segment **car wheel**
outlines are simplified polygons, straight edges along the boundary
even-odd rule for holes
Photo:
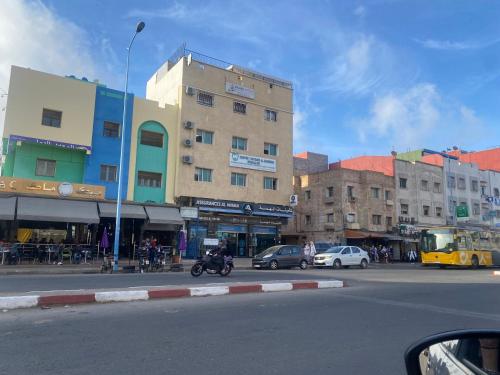
[[[308,268],[307,267],[308,265],[306,260],[302,260],[299,265],[300,269],[304,270]]]
[[[475,255],[473,255],[471,259],[471,264],[473,269],[475,269],[479,268],[479,260],[477,256]]]
[[[366,259],[362,259],[361,263],[360,264],[360,268],[362,269],[366,269],[368,267],[368,263]]]
[[[270,263],[270,269],[275,270],[279,269],[278,268],[278,262],[276,260],[272,260]]]
[[[342,267],[342,265],[340,259],[335,259],[335,261],[333,263],[333,267],[334,269],[338,269]]]

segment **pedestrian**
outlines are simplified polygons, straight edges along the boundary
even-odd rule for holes
[[[375,254],[376,250],[374,245],[372,245],[369,250],[370,261],[373,263],[375,260]]]
[[[416,260],[416,251],[413,249],[412,248],[409,252],[409,260],[411,264],[414,264]]]
[[[374,249],[375,248],[374,256],[375,258],[375,262],[377,263],[379,262],[380,244],[378,248],[375,245]]]
[[[305,242],[303,250],[304,251],[304,255],[309,265],[310,261],[310,250],[311,252],[310,244],[307,242]]]
[[[394,250],[392,246],[390,246],[388,250],[389,262],[392,263],[394,254]]]
[[[384,245],[381,250],[381,254],[383,263],[388,263],[388,251],[386,247],[384,246],[386,245]]]
[[[313,241],[310,241],[310,264],[313,264],[314,260],[314,256],[316,255],[316,251],[315,246]]]

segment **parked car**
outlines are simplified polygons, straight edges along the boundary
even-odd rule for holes
[[[315,242],[314,244],[315,246],[316,254],[318,254],[322,253],[326,251],[330,248],[334,246],[332,243],[324,242]]]
[[[300,246],[296,245],[276,245],[278,246],[273,246],[256,255],[252,260],[252,267],[257,268],[269,268],[275,270],[279,268],[284,268],[299,267],[302,269],[307,269],[307,261]]]
[[[313,263],[314,267],[332,267],[336,269],[355,265],[359,266],[364,269],[368,267],[369,261],[369,257],[367,252],[355,246],[334,246],[323,253],[316,255]]]

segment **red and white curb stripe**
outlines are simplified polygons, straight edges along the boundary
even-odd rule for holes
[[[500,276],[500,271],[496,270],[494,272],[493,270],[493,275],[496,276]]]
[[[58,305],[68,305],[92,303],[126,302],[170,298],[216,296],[232,294],[291,291],[302,289],[311,289],[340,288],[344,286],[343,281],[335,280],[318,280],[316,281],[302,281],[280,282],[249,284],[234,284],[180,288],[173,288],[165,289],[157,288],[149,290],[123,290],[96,292],[85,294],[34,295],[12,296],[0,297],[0,310],[10,310],[23,308],[42,307]]]

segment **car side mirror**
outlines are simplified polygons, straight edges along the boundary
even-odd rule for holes
[[[478,374],[500,374],[500,330],[462,330],[443,333],[428,337],[415,343],[408,348],[405,354],[405,363],[408,375],[453,374],[473,375]]]

